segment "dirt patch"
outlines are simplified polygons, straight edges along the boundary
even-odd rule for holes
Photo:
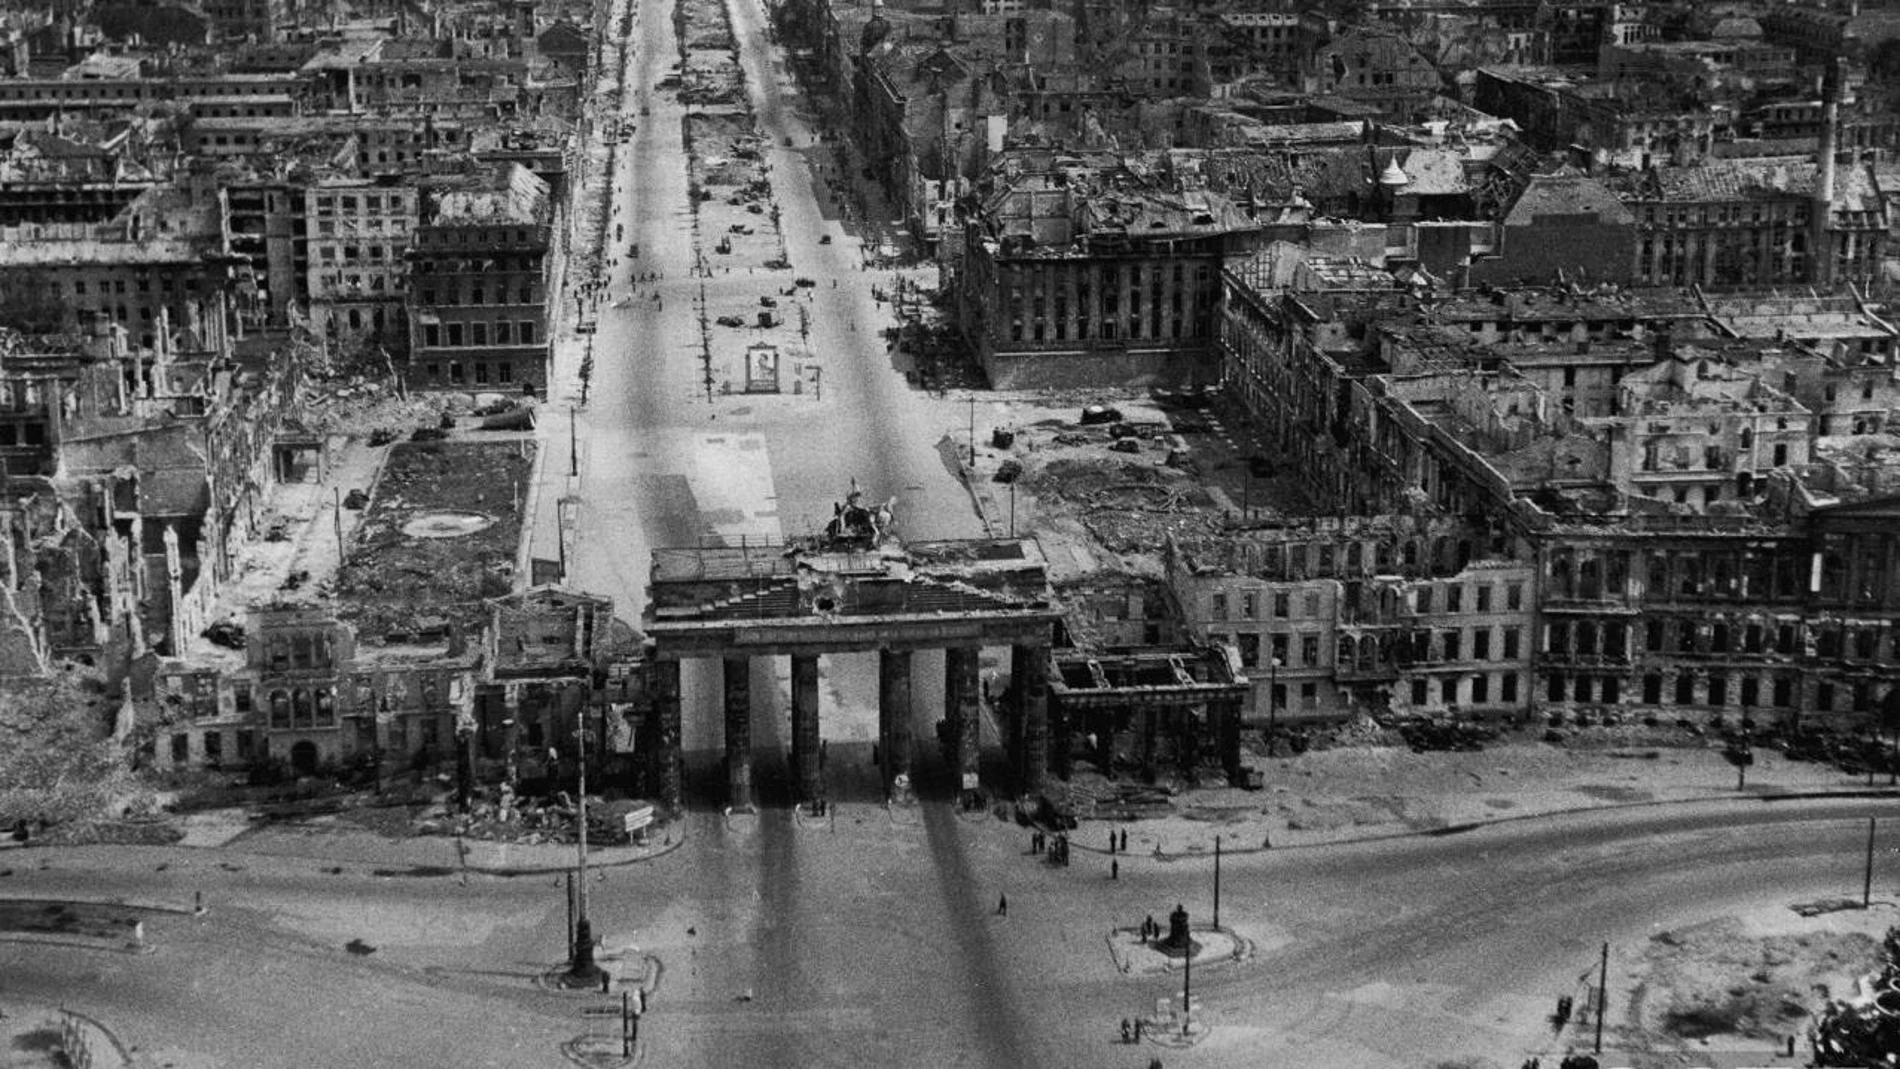
[[[1770,930],[1739,918],[1724,918],[1656,934],[1644,947],[1633,973],[1624,1047],[1688,1051],[1728,1046],[1766,1049],[1807,1031],[1810,1015],[1823,1009],[1829,1000],[1854,996],[1861,977],[1877,970],[1881,959],[1879,935],[1893,919],[1891,911],[1855,912],[1802,919],[1791,911]]]
[[[509,592],[521,527],[521,498],[531,474],[534,446],[526,442],[491,443],[438,441],[402,443],[393,447],[336,585],[342,616],[354,623],[363,641],[435,642],[456,628],[473,635],[485,619],[484,599]],[[419,538],[405,532],[409,525],[425,517],[445,513],[469,513],[494,518],[493,524],[456,539]]]

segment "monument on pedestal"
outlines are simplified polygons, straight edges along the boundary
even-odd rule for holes
[[[1192,939],[1189,930],[1189,916],[1183,905],[1177,904],[1176,909],[1169,914],[1169,934],[1162,940],[1155,944],[1155,948],[1171,957],[1190,958],[1199,951],[1201,945]]]

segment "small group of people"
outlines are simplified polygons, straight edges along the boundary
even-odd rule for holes
[[[1159,926],[1151,914],[1144,919],[1140,927],[1140,937],[1144,945],[1160,937]]]
[[[1035,855],[1047,854],[1051,863],[1059,865],[1069,865],[1070,853],[1070,845],[1066,833],[1058,833],[1052,841],[1044,832],[1039,830],[1032,833],[1031,844],[1031,852]]]
[[[1119,831],[1111,830],[1109,834],[1109,854],[1125,853],[1127,849],[1127,833],[1124,829]]]
[[[1131,1025],[1131,1019],[1125,1018],[1120,1021],[1121,1038],[1123,1043],[1137,1043],[1142,1040],[1145,1022],[1140,1018],[1134,1018]]]

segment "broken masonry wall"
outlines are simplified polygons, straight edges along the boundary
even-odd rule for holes
[[[1203,344],[1192,349],[1129,349],[1001,352],[992,347],[984,355],[984,370],[992,387],[1000,390],[1100,388],[1106,386],[1148,386],[1172,389],[1212,386],[1220,380],[1220,358],[1212,348]]]
[[[0,681],[25,677],[46,678],[51,671],[37,623],[24,612],[13,589],[0,585]]]

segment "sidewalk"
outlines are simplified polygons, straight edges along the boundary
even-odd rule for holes
[[[1069,836],[1077,853],[1108,855],[1108,834],[1127,832],[1127,854],[1171,861],[1211,857],[1219,835],[1223,854],[1328,846],[1400,837],[1440,835],[1516,820],[1637,807],[1832,797],[1900,797],[1881,777],[1871,789],[1863,779],[1761,750],[1742,790],[1717,751],[1632,746],[1582,750],[1514,741],[1476,752],[1417,754],[1399,747],[1356,747],[1309,753],[1295,758],[1254,759],[1267,772],[1265,791],[1208,787],[1176,795],[1167,814],[1110,807],[1078,813],[1082,825]],[[576,850],[572,844],[510,844],[433,835],[387,838],[340,817],[328,816],[292,823],[253,824],[239,810],[184,816],[185,846],[380,868],[393,875],[451,875],[462,872],[507,876],[565,872],[574,867]],[[589,867],[623,867],[669,854],[684,842],[684,822],[651,831],[648,845],[590,848]],[[1028,834],[1011,821],[970,821],[971,828],[1007,838]],[[1079,793],[1100,777],[1078,776],[1068,785]],[[916,823],[892,819],[893,829]]]
[[[254,824],[237,811],[225,810],[189,815],[179,820],[187,833],[179,845],[191,848],[226,849],[239,853],[373,866],[390,875],[452,875],[460,873],[507,876],[561,873],[574,869],[578,855],[574,844],[521,844],[432,835],[389,838],[333,815],[300,821]],[[618,867],[652,859],[675,851],[685,840],[683,823],[652,830],[646,845],[589,846],[589,868]]]
[[[1265,789],[1254,793],[1234,788],[1200,789],[1175,797],[1172,814],[1122,819],[1128,809],[1102,805],[1092,813],[1078,809],[1081,826],[1071,834],[1073,849],[1106,855],[1109,829],[1128,831],[1128,854],[1175,860],[1212,855],[1218,834],[1223,853],[1323,846],[1407,836],[1446,834],[1508,821],[1629,807],[1828,797],[1900,797],[1881,775],[1870,789],[1865,780],[1824,765],[1791,761],[1771,750],[1758,749],[1745,785],[1738,789],[1736,771],[1717,750],[1642,744],[1574,746],[1509,740],[1475,752],[1414,753],[1404,747],[1348,747],[1287,758],[1249,758],[1247,763],[1264,771]],[[1104,780],[1077,775],[1070,785],[1079,794]]]

